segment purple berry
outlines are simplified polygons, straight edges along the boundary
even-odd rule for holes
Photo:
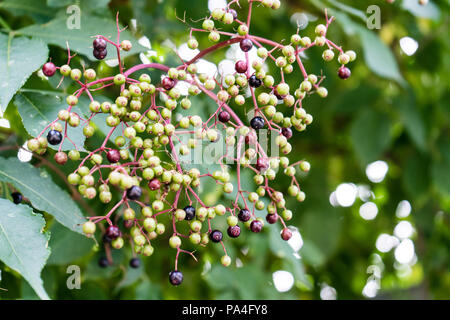
[[[253,44],[251,40],[246,38],[240,41],[240,47],[242,51],[246,52],[250,51],[253,46]]]
[[[248,67],[247,63],[245,61],[241,60],[238,60],[235,65],[235,69],[237,73],[245,73],[247,71]]]
[[[250,122],[251,127],[256,130],[258,130],[264,127],[265,123],[264,119],[263,118],[259,116],[255,116]]]
[[[140,267],[141,262],[139,258],[132,258],[129,263],[130,267],[135,268],[135,269]]]
[[[268,160],[265,158],[259,158],[256,163],[256,169],[259,171],[267,169],[269,166]]]
[[[351,75],[351,70],[349,68],[345,67],[341,67],[338,71],[338,76],[342,79],[348,79]]]
[[[151,180],[150,181],[148,185],[150,189],[150,190],[154,191],[160,189],[161,185],[161,182],[157,179],[155,178]]]
[[[112,149],[107,152],[107,158],[110,163],[115,163],[119,162],[120,158],[120,153],[119,151],[115,149]]]
[[[163,78],[161,83],[162,87],[166,90],[170,90],[171,89],[175,86],[175,80],[169,77],[164,77],[166,78]]]
[[[195,212],[196,212],[195,208],[189,205],[189,206],[184,207],[184,209],[183,209],[186,213],[185,220],[192,220],[195,216]]]
[[[281,133],[284,136],[288,139],[290,139],[292,137],[293,133],[291,128],[282,128]]]
[[[93,40],[93,48],[96,50],[101,51],[105,49],[106,49],[107,43],[103,38],[97,38]]]
[[[243,222],[247,222],[251,218],[251,214],[249,210],[247,209],[241,209],[238,214],[238,219]]]
[[[50,130],[47,135],[47,141],[52,145],[56,145],[60,144],[62,140],[62,136],[61,132],[60,132],[56,130]]]
[[[262,81],[255,76],[256,75],[252,75],[252,77],[251,75],[249,79],[248,82],[249,80],[249,85],[254,88],[257,88],[261,86],[262,85]]]
[[[275,213],[276,214],[267,214],[266,216],[266,220],[269,224],[273,224],[277,222],[279,215]]]
[[[12,194],[11,192],[12,199],[13,197],[13,202],[16,204],[20,204],[22,202],[23,198],[22,194],[18,192],[13,192]]]
[[[251,222],[250,228],[252,232],[257,233],[261,231],[263,226],[261,222],[259,220],[255,220]]]
[[[43,65],[42,71],[45,76],[50,77],[54,75],[56,71],[56,67],[52,62],[48,62]]]
[[[210,237],[211,241],[217,243],[221,241],[223,237],[223,235],[221,231],[217,230],[213,230],[210,235]]]
[[[172,285],[177,286],[181,284],[183,280],[183,275],[180,271],[174,270],[176,271],[171,271],[169,274],[169,280]]]
[[[103,60],[107,55],[107,49],[99,50],[94,49],[93,52],[94,57],[99,60]]]
[[[106,231],[105,235],[109,238],[113,240],[117,238],[121,235],[121,231],[120,230],[117,226],[111,225],[106,229]]]
[[[288,228],[284,228],[281,233],[281,238],[286,241],[288,241],[292,236],[292,231]]]
[[[226,111],[221,111],[218,116],[219,121],[223,123],[227,123],[230,119],[231,118],[230,114]]]
[[[127,198],[131,200],[136,200],[140,198],[142,194],[142,189],[138,186],[133,186],[127,190]]]
[[[227,232],[227,233],[230,237],[235,238],[239,237],[240,233],[240,228],[237,224],[236,226],[232,226],[228,227]]]

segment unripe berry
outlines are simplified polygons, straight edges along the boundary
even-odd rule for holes
[[[82,228],[84,233],[88,235],[91,235],[95,233],[96,227],[95,223],[91,222],[92,221],[88,221],[84,223]]]
[[[174,248],[175,249],[181,246],[181,238],[177,236],[173,236],[169,238],[169,243],[170,247]]]
[[[125,51],[130,51],[132,48],[132,43],[128,40],[123,40],[120,45],[121,49]]]
[[[334,54],[333,50],[329,49],[328,49],[323,52],[322,57],[325,61],[329,61],[333,60],[335,54]]]
[[[221,264],[226,267],[228,267],[231,263],[231,258],[227,255],[225,255],[221,257]]]
[[[324,36],[326,33],[327,29],[325,25],[321,24],[317,25],[315,29],[315,33],[319,36]]]

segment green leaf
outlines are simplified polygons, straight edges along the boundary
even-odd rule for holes
[[[404,84],[404,80],[400,73],[397,62],[393,54],[387,45],[381,41],[379,37],[373,32],[359,26],[358,30],[364,51],[364,58],[367,65],[374,73],[382,77],[398,81],[399,83]]]
[[[440,153],[440,157],[434,160],[431,168],[432,172],[432,179],[435,186],[441,195],[446,196],[450,196],[450,140],[442,140],[438,142],[438,146]]]
[[[80,8],[83,13],[84,12],[88,11],[90,12],[97,9],[107,10],[108,5],[110,1],[111,0],[98,0],[94,1],[90,0],[80,0],[76,3],[80,5]],[[74,0],[47,0],[47,5],[50,7],[59,8],[68,6],[74,4]]]
[[[354,150],[361,161],[366,164],[377,159],[388,146],[390,142],[390,126],[389,119],[384,115],[370,109],[368,109],[358,115],[352,125],[350,134]]]
[[[400,115],[401,120],[409,135],[418,148],[425,151],[426,145],[426,131],[425,124],[423,118],[418,109],[413,98],[409,96],[408,98],[395,101],[393,106],[399,109]]]
[[[52,249],[52,252],[46,265],[60,265],[69,264],[87,255],[92,249],[94,242],[86,237],[71,231],[58,223],[54,223],[50,229],[51,237],[49,245]]]
[[[13,0],[3,0],[0,4],[0,9],[8,10],[8,11],[17,16],[28,15],[38,22],[46,22],[50,20],[54,16],[54,12],[50,10],[46,5],[46,0],[19,0],[21,1]]]
[[[426,195],[430,180],[429,167],[429,161],[423,156],[413,156],[408,158],[404,167],[403,176],[403,184],[405,189],[411,197],[418,197],[418,195]]]
[[[7,265],[21,274],[29,283],[41,299],[50,299],[44,288],[40,274],[50,253],[48,246],[48,235],[42,232],[46,222],[42,216],[34,213],[30,207],[21,204],[17,205],[5,199],[0,199],[0,259]]]
[[[37,209],[53,215],[58,222],[70,229],[77,232],[82,233],[81,224],[86,220],[78,207],[68,194],[55,184],[47,172],[34,167],[28,163],[23,163],[15,158],[0,158],[0,180],[8,182],[14,185],[25,197],[29,199],[32,205]]]
[[[115,20],[111,19],[109,20],[85,14],[81,14],[80,21],[80,29],[69,29],[67,25],[68,21],[67,17],[59,18],[55,19],[44,25],[33,25],[16,31],[16,33],[40,39],[46,43],[56,45],[66,49],[66,42],[68,42],[71,51],[80,53],[92,60],[95,60],[92,53],[92,37],[99,34],[116,40],[117,32]],[[138,43],[133,37],[130,31],[126,30],[121,33],[121,39],[127,39],[132,42],[133,48],[128,52],[121,51],[121,56],[124,57],[148,50],[138,44]],[[108,54],[107,59],[117,59],[116,50],[112,45],[108,45]]]
[[[0,34],[0,111],[4,112],[13,96],[23,85],[29,76],[43,64],[48,59],[48,47],[42,42],[36,39],[18,38],[14,38],[13,34],[8,35]]]
[[[419,4],[419,1],[402,1],[402,5],[403,9],[407,10],[417,17],[424,18],[426,18],[434,20],[440,20],[441,16],[441,13],[439,7],[435,4],[431,2],[424,6]]]
[[[31,136],[35,137],[50,123],[57,118],[59,110],[68,108],[64,100],[60,95],[35,92],[22,92],[16,95],[14,102],[21,117],[25,128]],[[70,140],[72,140],[77,146],[80,151],[84,150],[83,145],[84,147],[85,136],[83,135],[81,127],[74,128],[69,126],[68,125],[67,134],[71,139],[65,139],[60,150],[71,150],[75,148]],[[74,107],[72,110],[81,115],[82,113],[78,107]],[[59,145],[55,146],[49,145],[50,148],[57,150],[61,146]],[[47,136],[45,132],[43,136]]]

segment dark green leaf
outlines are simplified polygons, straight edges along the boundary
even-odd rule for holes
[[[17,205],[5,199],[0,199],[0,259],[7,265],[21,274],[30,284],[41,299],[49,299],[44,287],[40,274],[50,253],[48,246],[48,234],[44,234],[42,231],[45,225],[45,221],[41,215],[34,214],[30,207],[21,204]]]
[[[85,220],[79,208],[66,192],[59,188],[52,180],[49,174],[44,170],[36,168],[28,163],[22,163],[16,158],[7,158],[9,159],[0,158],[0,180],[8,182],[14,185],[25,197],[29,199],[31,203],[36,209],[47,212],[55,217],[61,224],[74,231],[81,233],[81,225]]]

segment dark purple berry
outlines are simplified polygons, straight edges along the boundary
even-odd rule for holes
[[[52,62],[48,62],[44,64],[42,70],[43,74],[48,77],[52,77],[55,73],[56,71],[56,67]]]
[[[253,46],[253,44],[251,40],[246,38],[240,41],[240,47],[242,51],[246,52],[250,51]]]
[[[169,274],[169,280],[172,285],[177,286],[181,284],[183,280],[183,276],[182,272],[178,271],[174,270],[176,271],[171,271]]]
[[[240,233],[240,228],[237,224],[236,226],[232,226],[228,227],[227,232],[227,233],[230,237],[235,238],[239,237]]]
[[[259,158],[256,163],[256,168],[259,172],[260,171],[267,169],[269,166],[269,164],[267,158]]]
[[[251,127],[256,130],[258,130],[264,127],[265,123],[265,121],[262,117],[258,116],[255,116],[250,122]]]
[[[189,205],[190,206],[187,206],[183,209],[186,213],[185,220],[191,220],[195,217],[195,213],[196,211],[194,207]]]
[[[62,140],[62,136],[61,132],[60,132],[56,130],[50,130],[47,135],[48,144],[49,143],[52,145],[58,145]]]
[[[338,71],[338,76],[342,79],[348,79],[351,75],[351,70],[349,68],[345,67],[341,67]]]
[[[166,90],[170,90],[171,89],[175,86],[175,80],[169,77],[164,77],[166,78],[163,78],[161,83],[162,87]]]
[[[251,222],[250,228],[252,232],[257,233],[261,231],[263,226],[261,222],[259,220],[255,220]]]
[[[105,257],[101,257],[98,261],[98,265],[102,268],[106,268],[109,264],[109,262],[107,258]]]
[[[121,235],[121,231],[120,230],[117,226],[111,225],[106,229],[106,231],[105,235],[111,239],[113,240],[117,238]]]
[[[13,202],[16,204],[20,204],[22,202],[23,198],[22,194],[18,192],[13,192],[12,194],[11,192],[12,199],[13,197]]]
[[[282,128],[281,133],[284,136],[288,139],[290,139],[292,137],[293,133],[291,128]]]
[[[127,190],[127,198],[131,200],[136,200],[140,198],[142,194],[142,189],[138,186],[133,186]]]
[[[221,111],[218,116],[219,121],[223,123],[227,123],[230,119],[231,118],[230,114],[226,111]]]
[[[254,75],[252,75],[251,77],[250,75],[249,81],[249,85],[254,88],[257,88],[261,86],[262,85],[262,81],[259,79]]]
[[[238,60],[235,65],[235,69],[237,73],[245,73],[247,71],[248,67],[247,63],[245,61],[241,60]]]
[[[112,149],[107,152],[107,158],[110,163],[116,163],[120,161],[120,153],[119,151],[115,149]]]
[[[247,222],[251,218],[251,214],[249,210],[247,209],[241,209],[238,214],[238,219],[243,222]]]
[[[93,48],[100,51],[106,49],[107,43],[103,38],[97,38],[93,40]]]
[[[150,190],[154,191],[160,189],[161,185],[161,182],[157,179],[155,178],[151,180],[150,181],[148,185],[150,189]]]
[[[292,231],[288,228],[284,228],[281,233],[281,238],[286,241],[288,241],[292,236]]]
[[[223,237],[223,235],[221,231],[217,230],[213,230],[210,235],[210,237],[211,241],[217,243],[221,241]]]
[[[94,57],[99,60],[103,60],[107,55],[107,49],[99,50],[94,49],[93,52]]]
[[[132,258],[129,263],[130,267],[135,268],[139,268],[141,263],[140,259],[138,258]]]
[[[266,216],[266,220],[269,224],[273,224],[277,222],[279,215],[275,213],[276,214],[267,214]]]

